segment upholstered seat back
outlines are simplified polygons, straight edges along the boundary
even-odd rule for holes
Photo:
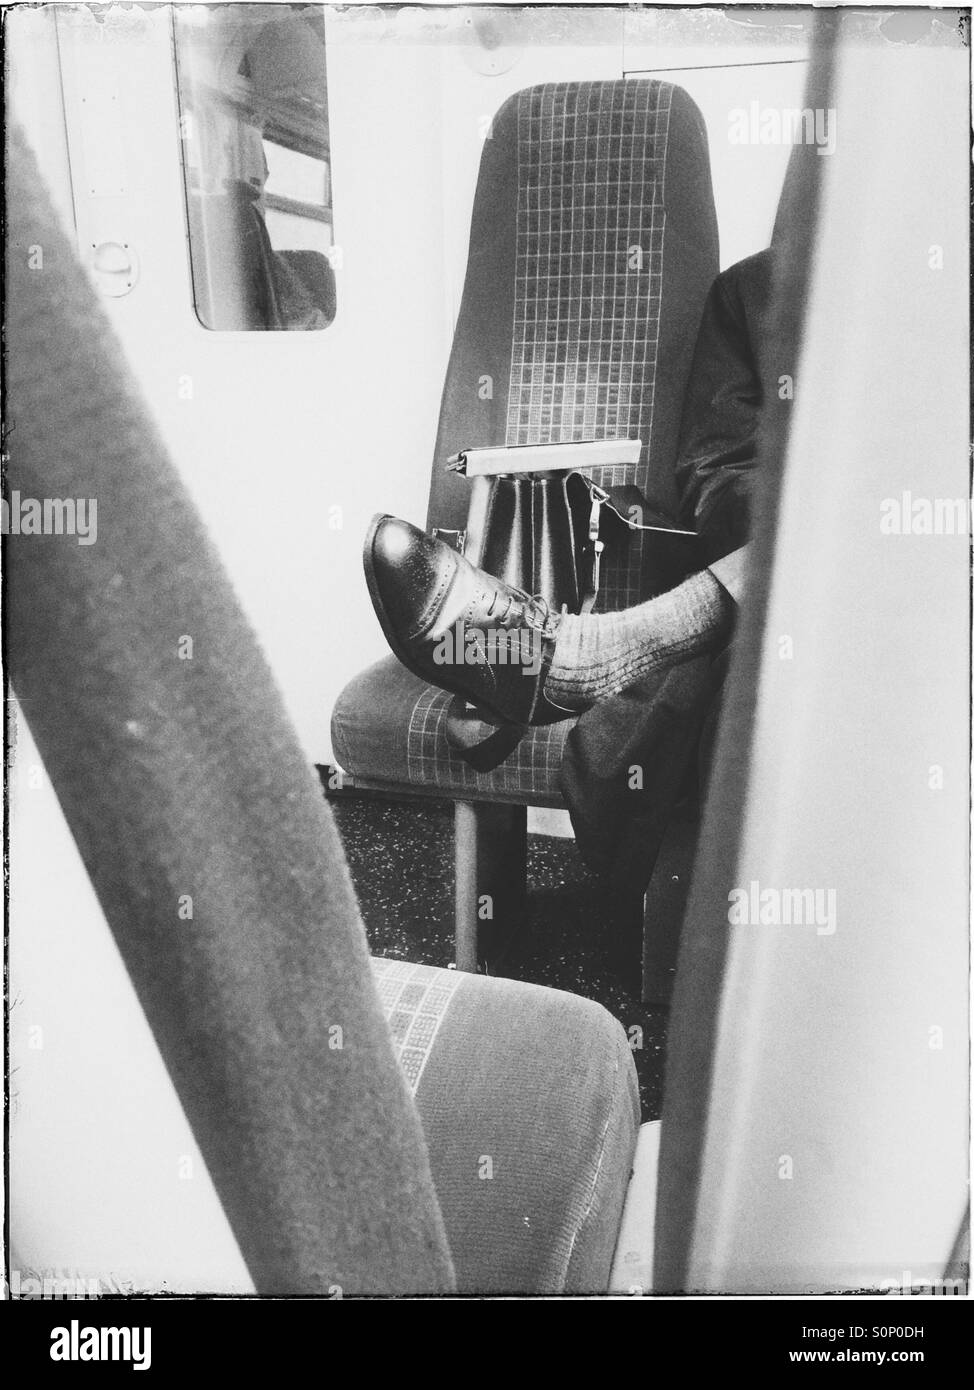
[[[705,127],[698,109],[682,89],[654,80],[544,84],[523,90],[501,106],[485,143],[473,212],[466,281],[442,402],[428,518],[429,527],[463,528],[468,500],[467,483],[443,470],[449,455],[466,446],[640,437],[644,445],[636,473],[624,468],[600,468],[592,474],[601,483],[635,482],[651,504],[670,516],[675,510],[673,466],[684,388],[704,298],[718,269],[717,233]],[[601,607],[618,608],[642,597],[642,537],[634,537],[622,561],[606,577]]]

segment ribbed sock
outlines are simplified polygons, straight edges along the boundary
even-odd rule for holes
[[[581,710],[628,687],[649,672],[674,662],[677,658],[701,653],[731,628],[735,605],[726,591],[707,569],[670,591],[632,608],[606,614],[564,615],[559,620],[552,663],[545,685],[545,693],[558,707]]]

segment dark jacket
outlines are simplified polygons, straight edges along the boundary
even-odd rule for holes
[[[678,455],[675,467],[680,503],[680,522],[703,536],[708,563],[744,544],[749,534],[749,514],[761,397],[756,350],[765,329],[771,294],[772,252],[767,250],[743,260],[719,275],[708,294],[698,335],[682,416]]]
[[[611,875],[622,893],[641,893],[650,879],[660,840],[676,800],[695,772],[701,735],[715,727],[715,707],[727,661],[706,653],[648,677],[584,713],[567,739],[560,778],[582,856],[595,871]],[[680,522],[702,536],[702,562],[711,563],[747,542],[761,400],[756,348],[764,332],[771,295],[771,250],[740,261],[717,277],[708,295],[697,340],[683,412],[676,471],[680,500]]]

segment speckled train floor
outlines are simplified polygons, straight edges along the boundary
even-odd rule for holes
[[[453,813],[450,804],[435,802],[397,802],[354,796],[333,798],[330,802],[345,848],[373,953],[428,964],[447,965],[453,957]],[[528,907],[526,923],[503,960],[503,974],[514,979],[543,984],[593,998],[614,1014],[628,1031],[635,1025],[641,1030],[642,1046],[634,1049],[644,1121],[659,1117],[661,1107],[666,1014],[646,1007],[637,996],[635,979],[630,989],[608,963],[598,882],[585,869],[571,840],[532,834],[528,842]]]

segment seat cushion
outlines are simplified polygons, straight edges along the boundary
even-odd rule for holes
[[[574,995],[534,985],[374,957],[374,975],[399,1058],[419,1109],[460,1292],[470,1294],[604,1293],[607,1289],[639,1128],[638,1086],[632,1056],[623,1027],[600,1005]]]
[[[388,657],[362,672],[342,691],[332,715],[332,740],[335,757],[344,771],[367,782],[393,786],[425,787],[446,795],[468,795],[527,802],[533,805],[564,805],[558,779],[564,745],[575,719],[530,729],[505,761],[489,773],[476,773],[446,741],[446,719],[453,696],[413,676],[395,657]]]

